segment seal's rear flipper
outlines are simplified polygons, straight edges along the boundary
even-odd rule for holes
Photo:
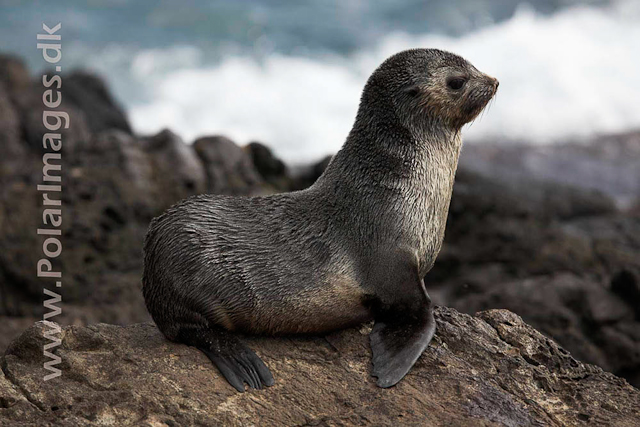
[[[419,318],[407,318],[403,321],[386,323],[377,320],[370,335],[370,339],[373,356],[373,370],[372,375],[378,378],[377,385],[384,388],[390,387],[398,383],[408,372],[429,344],[435,332],[435,321],[430,303]]]
[[[270,387],[275,383],[270,371],[261,359],[235,336],[223,329],[218,327],[210,328],[204,326],[200,327],[182,327],[176,340],[197,348],[207,355],[229,383],[240,392],[244,392],[244,382],[254,389],[261,389],[263,384]]]

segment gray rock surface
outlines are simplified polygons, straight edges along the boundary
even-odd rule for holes
[[[437,302],[468,313],[491,308],[505,308],[520,314],[531,325],[551,336],[582,360],[598,365],[626,378],[636,386],[640,386],[640,323],[637,273],[640,269],[640,216],[618,212],[609,198],[593,190],[564,187],[560,185],[532,180],[526,185],[514,185],[513,181],[497,179],[462,169],[457,177],[448,221],[444,247],[433,269],[426,277],[427,286]]]
[[[436,312],[438,331],[433,342],[404,380],[391,389],[378,389],[370,375],[369,326],[339,332],[323,337],[301,338],[247,338],[249,343],[271,368],[277,385],[263,390],[253,390],[240,394],[230,387],[202,353],[193,348],[168,342],[152,324],[139,324],[122,327],[104,324],[63,328],[61,345],[55,353],[61,357],[62,377],[44,382],[42,345],[47,342],[43,335],[47,327],[43,322],[37,323],[10,345],[1,361],[0,390],[0,423],[11,426],[13,422],[42,425],[131,425],[154,426],[199,425],[462,425],[530,426],[605,425],[634,426],[640,418],[640,392],[621,379],[592,366],[577,361],[565,350],[523,322],[519,316],[505,310],[493,310],[480,313],[473,317],[440,307]]]
[[[282,160],[276,157],[270,148],[265,145],[258,142],[251,142],[246,146],[246,150],[250,157],[257,171],[261,176],[265,180],[276,188],[280,188],[288,186],[290,179],[288,169]]]
[[[513,181],[531,177],[573,187],[597,190],[610,195],[625,208],[640,200],[640,169],[637,165],[640,154],[640,130],[619,134],[595,136],[585,141],[571,141],[561,144],[539,145],[528,145],[515,142],[497,143],[492,140],[465,145],[459,164],[467,169],[499,178],[505,181]]]
[[[197,139],[193,145],[196,152],[205,164],[208,186],[207,190],[211,193],[244,195],[262,193],[263,182],[254,165],[249,155],[232,141],[224,136],[211,136]]]
[[[591,361],[608,371],[625,373],[628,377],[633,373],[631,380],[636,381],[640,364],[640,323],[635,318],[634,309],[630,302],[620,298],[596,282],[567,273],[548,277],[544,276],[501,283],[484,293],[473,293],[456,301],[456,307],[466,312],[473,312],[498,306],[503,307],[518,313],[546,334],[565,344],[577,359]]]

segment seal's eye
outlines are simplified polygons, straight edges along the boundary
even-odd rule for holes
[[[447,85],[450,89],[455,90],[460,90],[465,85],[466,81],[466,79],[461,77],[453,77],[455,78],[451,78],[447,81]]]

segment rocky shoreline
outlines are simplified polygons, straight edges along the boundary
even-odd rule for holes
[[[123,326],[102,324],[64,328],[59,354],[64,375],[45,384],[42,380],[42,346],[46,341],[43,322],[36,323],[8,348],[2,362],[3,373],[0,377],[0,422],[20,421],[28,424],[71,425],[207,426],[282,425],[504,425],[509,426],[634,425],[640,416],[640,391],[623,380],[595,366],[581,363],[554,342],[523,322],[520,317],[506,310],[484,311],[472,317],[448,308],[438,308],[435,312],[439,330],[432,344],[404,379],[392,389],[377,388],[370,374],[369,326],[341,331],[324,337],[292,338],[246,338],[248,342],[270,367],[276,380],[274,387],[238,394],[213,367],[205,355],[193,348],[168,342],[151,323]]]
[[[443,251],[425,281],[436,303],[468,313],[496,308],[509,309],[569,351],[577,360],[597,365],[640,388],[640,168],[640,132],[596,138],[592,141],[547,147],[505,146],[481,144],[465,146],[456,180]],[[134,135],[125,116],[100,79],[82,72],[66,76],[62,108],[72,116],[72,125],[64,138],[63,197],[63,252],[58,267],[64,271],[63,312],[55,321],[87,331],[86,325],[100,322],[123,325],[150,321],[140,291],[143,238],[150,220],[179,199],[203,192],[237,195],[265,194],[306,188],[321,174],[329,159],[293,172],[264,145],[256,142],[242,148],[223,136],[202,137],[190,145],[168,130],[146,137]],[[0,159],[0,322],[5,325],[0,338],[0,353],[32,323],[43,318],[42,283],[35,270],[41,243],[36,233],[41,209],[36,187],[42,181],[42,91],[41,82],[32,80],[18,59],[0,55],[0,145],[5,149]],[[115,327],[99,326],[117,335],[141,328],[151,334],[148,326]],[[0,412],[18,404],[0,394]],[[198,375],[217,375],[200,361]],[[32,334],[28,331],[16,341],[24,343]],[[1,360],[6,374],[10,353]],[[441,340],[449,333],[439,324]],[[586,420],[576,416],[570,420],[595,421],[594,414]]]

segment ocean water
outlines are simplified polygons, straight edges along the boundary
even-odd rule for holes
[[[463,0],[426,2],[413,0],[368,2],[358,0],[318,2],[264,1],[211,1],[161,2],[155,6],[131,0],[96,0],[89,2],[62,1],[53,16],[63,22],[65,66],[87,68],[103,76],[127,111],[137,133],[151,133],[168,127],[188,141],[205,134],[224,134],[242,144],[255,140],[265,142],[289,163],[309,162],[339,149],[352,125],[363,86],[369,74],[389,55],[410,47],[435,47],[461,54],[481,70],[500,79],[500,92],[488,111],[464,131],[467,141],[506,141],[545,144],[640,128],[640,2],[635,0],[590,1],[532,1],[530,5],[516,0],[486,1]],[[43,65],[35,50],[35,37],[42,18],[37,9],[45,4],[5,1],[0,19],[0,39],[5,40],[3,48],[26,57],[34,72]]]

